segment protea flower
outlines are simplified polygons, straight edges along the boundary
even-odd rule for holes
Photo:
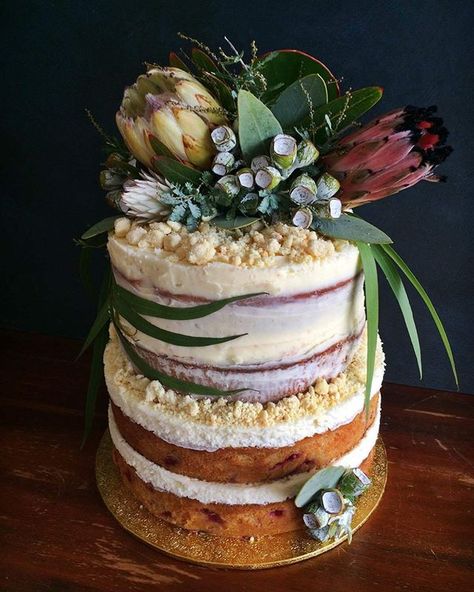
[[[341,185],[341,192],[338,196],[347,208],[378,200],[407,188],[421,180],[440,181],[445,179],[434,174],[433,169],[444,160],[452,151],[451,147],[444,145],[448,134],[441,118],[435,117],[436,107],[420,108],[408,106],[388,113],[342,139],[331,153],[324,156],[323,161],[329,173],[338,179]]]
[[[165,193],[169,192],[170,188],[166,183],[166,181],[157,175],[142,173],[140,178],[127,181],[124,185],[124,188],[117,205],[122,212],[127,216],[144,220],[162,218],[169,213],[169,207],[160,201],[160,197]]]
[[[134,156],[147,167],[151,167],[155,154],[151,140],[154,137],[167,147],[177,159],[201,169],[209,168],[215,151],[210,135],[212,128],[226,122],[223,109],[202,84],[190,74],[178,68],[154,68],[138,78],[135,84],[125,90],[121,106],[116,117],[117,124],[127,146]]]

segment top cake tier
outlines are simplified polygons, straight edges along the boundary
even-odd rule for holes
[[[332,378],[345,369],[357,348],[365,322],[363,287],[357,248],[348,242],[320,238],[315,232],[279,224],[272,227],[229,232],[202,224],[198,231],[189,233],[177,223],[153,223],[146,226],[131,225],[127,219],[116,222],[115,232],[109,235],[108,248],[116,282],[127,290],[143,298],[169,306],[184,307],[244,294],[266,292],[261,295],[231,304],[206,317],[184,321],[147,317],[148,321],[166,330],[182,334],[207,337],[221,337],[244,334],[239,338],[216,345],[201,347],[177,346],[157,340],[133,329],[130,339],[135,349],[154,368],[176,378],[226,390],[243,389],[235,398],[248,401],[273,401],[304,391],[319,378]]]

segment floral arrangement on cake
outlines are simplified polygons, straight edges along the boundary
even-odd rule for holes
[[[342,92],[338,79],[318,60],[298,50],[279,50],[259,56],[255,43],[251,44],[249,60],[226,39],[229,49],[215,52],[198,41],[181,36],[194,45],[190,53],[170,53],[169,66],[150,65],[125,92],[115,119],[122,139],[109,136],[93,121],[105,139],[107,156],[99,178],[108,202],[120,213],[95,224],[78,241],[83,248],[84,262],[93,248],[104,246],[107,232],[113,229],[117,218],[127,218],[144,225],[154,221],[180,222],[192,234],[203,222],[231,232],[249,230],[255,223],[270,225],[281,223],[312,230],[331,239],[346,239],[357,244],[364,272],[367,320],[367,370],[366,401],[369,401],[374,369],[379,314],[377,268],[384,274],[399,304],[422,377],[420,342],[404,282],[410,282],[426,305],[438,329],[457,382],[454,359],[444,327],[428,295],[410,269],[393,248],[389,236],[354,213],[355,208],[390,196],[423,180],[433,182],[444,181],[434,170],[452,151],[445,143],[448,133],[434,107],[422,108],[407,106],[390,112],[363,126],[357,121],[382,98],[383,90],[376,86]],[[130,360],[142,374],[180,392],[216,397],[233,394],[237,391],[219,391],[163,375],[146,364],[123,337],[120,316],[142,332],[170,343],[203,346],[238,338],[238,334],[222,338],[203,338],[169,333],[148,322],[142,315],[186,320],[211,314],[233,301],[253,297],[255,293],[187,308],[171,308],[141,299],[116,284],[109,274],[104,282],[98,314],[82,349],[94,344],[93,362],[86,407],[86,433],[90,428],[101,372],[101,359],[107,339],[107,322],[111,320]],[[297,505],[313,504],[303,519],[322,541],[348,529],[354,509],[352,503],[369,483],[361,471],[341,472],[330,470],[330,479],[315,476],[296,500]],[[316,507],[315,492],[321,492]]]

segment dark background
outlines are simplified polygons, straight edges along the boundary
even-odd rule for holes
[[[410,103],[418,105],[437,104],[451,132],[450,142],[456,150],[440,170],[450,178],[445,186],[422,183],[406,192],[358,210],[368,219],[385,230],[426,287],[444,321],[453,346],[464,391],[474,392],[473,353],[473,189],[473,53],[474,3],[469,1],[325,1],[258,0],[194,1],[55,1],[4,2],[1,15],[3,27],[0,57],[3,63],[2,179],[2,253],[4,286],[0,322],[3,327],[83,338],[95,311],[78,278],[78,249],[72,242],[90,224],[110,214],[96,180],[101,159],[101,141],[83,112],[87,106],[108,131],[114,131],[114,117],[124,86],[134,81],[146,60],[166,64],[168,51],[184,45],[175,35],[181,30],[213,46],[222,45],[224,33],[239,47],[246,48],[254,38],[262,52],[282,48],[299,48],[322,59],[343,81],[343,88],[380,84],[386,93],[374,114]],[[387,380],[419,385],[416,366],[400,314],[385,286],[382,291],[381,328],[388,360]],[[414,305],[424,356],[424,386],[446,389],[454,387],[447,360],[429,315],[414,296]]]

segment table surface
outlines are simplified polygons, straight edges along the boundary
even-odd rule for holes
[[[92,436],[81,451],[82,410],[88,370],[88,358],[73,362],[79,348],[77,341],[15,332],[3,332],[1,441],[0,590],[7,592],[150,591],[205,591],[288,592],[314,590],[322,586],[332,592],[383,590],[449,591],[466,589],[474,577],[474,555],[472,539],[474,534],[474,397],[467,395],[389,384],[384,385],[381,433],[388,451],[389,475],[386,492],[376,512],[354,538],[350,546],[345,543],[322,556],[295,565],[253,572],[215,569],[186,564],[155,551],[122,530],[103,505],[94,482],[94,454],[106,424],[104,393]]]

